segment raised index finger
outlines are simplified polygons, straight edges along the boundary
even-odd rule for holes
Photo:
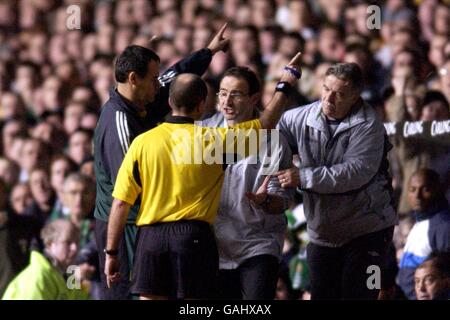
[[[261,186],[262,187],[265,189],[269,188],[268,187],[268,185],[272,176],[271,175],[267,175],[264,180]]]
[[[218,32],[217,35],[218,36],[220,37],[218,38],[222,38],[225,31],[227,27],[228,23],[227,21],[221,28]]]
[[[299,51],[289,63],[289,65],[295,66],[299,66],[301,62],[301,59],[302,53],[300,52]]]

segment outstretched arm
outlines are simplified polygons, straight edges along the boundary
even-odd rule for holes
[[[282,92],[276,91],[274,95],[268,105],[266,106],[259,119],[263,128],[274,129],[281,116],[284,110],[284,108],[288,100],[288,98],[286,94]],[[292,71],[286,70],[285,69],[279,83],[285,81],[288,85],[292,86],[296,83],[299,78],[296,77]],[[287,67],[294,69],[294,72],[301,76],[300,68],[301,56],[300,51],[289,63]]]

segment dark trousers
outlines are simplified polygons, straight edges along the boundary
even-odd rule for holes
[[[394,226],[358,237],[341,247],[336,248],[321,246],[311,243],[307,244],[307,261],[310,274],[311,288],[311,300],[334,299],[356,299],[373,300],[377,299],[380,287],[386,264],[387,250],[392,240]]]
[[[278,278],[278,273],[280,264],[275,256],[269,255],[259,255],[248,259],[236,269],[228,270],[223,269],[219,270],[219,284],[220,298],[225,299],[264,300],[273,300],[275,296],[276,286]]]
[[[131,285],[130,280],[130,272],[132,265],[134,252],[134,248],[137,231],[137,227],[133,224],[126,224],[125,227],[124,233],[119,243],[118,256],[120,263],[119,271],[121,275],[120,281],[112,286],[112,288],[107,288],[106,277],[104,273],[105,263],[105,254],[102,249],[106,248],[107,232],[107,222],[102,220],[96,219],[95,228],[95,235],[98,249],[99,257],[100,276],[101,280],[100,297],[103,300],[122,300],[131,299],[130,289]]]

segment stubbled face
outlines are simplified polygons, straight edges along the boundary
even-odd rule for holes
[[[435,198],[435,194],[436,190],[430,185],[422,175],[416,175],[411,178],[408,189],[408,198],[409,204],[412,210],[417,211],[421,211],[425,210],[429,208]]]
[[[220,83],[219,96],[219,107],[221,112],[226,120],[231,120],[237,123],[251,119],[257,99],[256,95],[250,96],[248,95],[249,90],[247,82],[243,79],[232,76],[225,76]]]
[[[442,277],[437,269],[433,267],[425,267],[423,268],[416,269],[414,277],[415,287],[416,296],[418,300],[432,300],[436,298],[440,294],[450,289],[450,279]]]
[[[328,117],[337,119],[341,119],[345,117],[350,111],[352,107],[357,101],[359,98],[359,92],[353,88],[350,84],[344,81],[339,79],[333,75],[326,76],[323,84],[321,96],[322,102],[322,112]]]
[[[159,65],[155,60],[151,60],[148,65],[148,70],[146,75],[142,79],[138,76],[136,77],[135,92],[135,96],[138,103],[145,105],[154,101],[160,86],[158,79],[159,75]]]

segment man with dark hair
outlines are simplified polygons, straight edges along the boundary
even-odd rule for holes
[[[424,98],[421,116],[421,121],[442,121],[446,120],[450,118],[450,114],[449,103],[444,95],[439,91],[431,90],[426,93]]]
[[[206,86],[201,78],[192,74],[181,75],[177,77],[170,90],[176,99],[169,98],[169,103],[172,108],[172,115],[162,124],[135,139],[126,155],[119,171],[113,193],[114,201],[111,209],[107,245],[107,250],[116,250],[128,216],[130,206],[140,197],[141,201],[140,211],[136,223],[139,228],[139,232],[133,276],[132,291],[143,299],[160,299],[169,298],[188,299],[211,298],[216,295],[216,276],[218,265],[217,247],[210,225],[217,214],[223,177],[223,160],[224,151],[214,147],[222,142],[225,146],[229,143],[234,147],[239,143],[250,143],[249,137],[261,128],[274,128],[287,101],[286,92],[295,82],[300,73],[292,68],[299,68],[300,53],[290,61],[292,66],[283,76],[278,90],[259,118],[239,124],[231,128],[205,128],[194,125],[194,121],[202,116],[207,93]],[[124,263],[115,256],[107,255],[105,273],[110,285],[120,280],[119,266]],[[199,101],[197,105],[190,103],[190,98]],[[212,152],[216,157],[211,160]],[[194,97],[193,92],[199,95]],[[179,97],[189,98],[184,100]]]
[[[407,238],[402,258],[400,262],[398,276],[398,283],[401,288],[408,299],[416,299],[414,284],[414,273],[417,266],[421,263],[433,252],[450,252],[450,216],[449,205],[443,194],[439,176],[436,172],[430,169],[420,169],[412,175],[409,181],[408,188],[408,202],[413,211],[416,221]]]
[[[139,198],[131,209],[122,239],[114,251],[102,252],[106,247],[106,239],[107,223],[112,201],[112,193],[118,170],[127,151],[133,139],[142,133],[156,126],[170,110],[167,104],[170,83],[177,74],[191,72],[200,75],[204,73],[208,67],[213,55],[227,46],[228,41],[222,37],[226,26],[223,26],[207,47],[196,52],[169,68],[163,75],[159,76],[159,56],[150,49],[134,45],[127,47],[117,59],[115,66],[115,74],[117,82],[117,88],[111,91],[110,98],[103,107],[94,136],[94,150],[96,183],[97,187],[96,205],[94,214],[96,219],[96,239],[99,250],[101,271],[105,267],[105,254],[111,256],[119,256],[122,261],[120,272],[123,276],[120,282],[107,291],[106,280],[102,272],[102,278],[104,293],[104,299],[126,299],[130,297],[129,290],[130,285],[129,276],[132,265],[135,239],[137,230],[135,224],[136,217],[139,207]]]
[[[218,213],[214,227],[219,253],[219,285],[220,299],[242,299],[247,300],[274,299],[275,295],[286,225],[286,219],[283,214],[288,205],[289,193],[282,189],[276,177],[268,180],[268,168],[274,173],[279,169],[291,168],[292,158],[288,144],[283,136],[268,135],[268,148],[260,157],[252,156],[238,160],[226,167]],[[259,113],[257,109],[261,96],[260,82],[256,74],[247,67],[233,67],[226,71],[220,83],[220,88],[217,94],[220,112],[207,119],[202,121],[202,126],[226,128],[258,117]]]
[[[432,254],[422,263],[418,266],[414,274],[415,292],[418,300],[450,300],[450,253],[437,253]]]
[[[280,171],[277,175],[283,187],[296,187],[303,191],[304,207],[310,241],[307,247],[307,257],[310,273],[312,299],[376,299],[380,288],[376,285],[368,287],[368,266],[375,266],[382,270],[387,249],[392,239],[393,229],[398,217],[392,205],[391,181],[388,171],[387,153],[392,146],[388,143],[383,123],[378,119],[377,112],[360,98],[363,84],[361,71],[355,63],[340,63],[332,66],[327,70],[323,85],[321,100],[286,112],[279,122],[279,128],[285,135],[292,149],[299,157],[299,167]]]

